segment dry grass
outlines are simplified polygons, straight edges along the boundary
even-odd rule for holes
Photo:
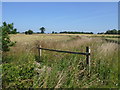
[[[34,80],[33,87],[38,88],[51,88],[49,87],[55,88],[59,88],[63,87],[65,88],[72,87],[76,87],[76,88],[80,87],[84,88],[95,87],[95,88],[102,87],[117,87],[117,79],[118,69],[116,69],[118,66],[118,58],[117,54],[118,50],[118,45],[114,43],[108,43],[102,40],[101,38],[97,37],[89,37],[92,36],[93,35],[85,36],[87,35],[67,34],[36,34],[30,35],[19,34],[15,35],[11,35],[11,40],[13,41],[17,41],[17,42],[16,46],[12,47],[10,52],[6,53],[10,56],[11,56],[15,57],[13,63],[17,64],[15,60],[17,60],[17,63],[27,61],[25,62],[32,61],[31,63],[32,63],[36,64],[35,75]],[[35,60],[36,60],[35,55],[39,54],[38,53],[36,48],[38,44],[45,48],[49,48],[61,50],[63,50],[84,52],[87,50],[85,50],[86,46],[90,46],[91,50],[91,77],[88,76],[88,73],[85,66],[85,56],[79,55],[66,54],[53,52],[46,51],[42,50],[42,61],[39,65]],[[41,73],[36,74],[36,71],[38,71]],[[106,81],[110,80],[109,83]],[[113,82],[115,83],[113,85],[112,81]]]
[[[103,43],[98,49],[99,54],[105,55],[106,57],[106,54],[111,54],[118,51],[118,45],[114,43]]]

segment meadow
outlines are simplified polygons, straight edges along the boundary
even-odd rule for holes
[[[9,52],[3,53],[3,65],[2,84],[3,88],[12,88],[10,87],[17,88],[118,88],[118,60],[119,56],[118,53],[120,52],[118,43],[107,42],[101,37],[100,36],[92,35],[70,34],[37,34],[27,35],[21,34],[17,34],[15,35],[10,35],[10,39],[17,42],[15,46],[11,47],[11,49]],[[86,47],[89,46],[91,50],[91,65],[90,74],[89,72],[86,65],[86,57],[83,55],[79,55],[63,53],[55,52],[48,51],[42,50],[42,55],[39,60],[39,58],[37,46],[40,45],[45,48],[70,51],[82,52],[86,52]]]

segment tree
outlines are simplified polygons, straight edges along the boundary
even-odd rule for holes
[[[107,34],[118,34],[118,31],[115,29],[111,30],[108,30],[104,33]]]
[[[12,34],[17,34],[18,33],[16,28],[12,30],[11,33]]]
[[[118,30],[118,34],[120,34],[120,30]]]
[[[33,34],[33,31],[31,30],[27,30],[29,31],[25,31],[25,34]]]
[[[28,31],[25,31],[25,34],[28,34]]]
[[[42,34],[43,33],[45,32],[45,28],[43,27],[40,28]]]
[[[8,24],[5,22],[3,22],[3,26],[6,27],[6,32],[7,30],[8,34],[17,34],[17,30],[18,29],[14,28],[14,24],[13,23],[9,24]]]
[[[64,32],[59,32],[61,33],[74,34],[93,34],[93,32],[80,32],[68,31],[62,31]]]
[[[28,34],[33,34],[33,31],[32,30],[28,30]]]
[[[2,51],[4,52],[9,51],[11,46],[12,46],[17,42],[12,42],[9,37],[9,33],[10,35],[11,31],[15,30],[14,29],[13,23],[9,24],[8,24],[5,22],[3,22],[3,26],[2,24],[0,31],[1,29],[2,37]]]
[[[104,34],[104,32],[99,33],[99,32],[96,34]]]
[[[52,31],[52,35],[53,34],[56,32]]]

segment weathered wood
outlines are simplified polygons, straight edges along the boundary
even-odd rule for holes
[[[41,49],[41,45],[38,46],[38,47],[39,60],[41,59],[42,52],[40,48],[39,50],[40,47]]]
[[[85,55],[86,57],[86,64],[88,67],[90,73],[90,51],[89,47],[86,47],[86,53],[77,52],[65,51],[57,50],[44,48],[43,49],[40,45],[38,48],[39,54],[39,58],[40,58],[42,54],[42,50],[45,50],[52,51],[65,53],[78,54]]]
[[[86,54],[86,65],[88,66],[89,72],[90,74],[91,64],[90,59],[90,48],[88,47],[86,47],[86,53],[89,53],[87,56]]]
[[[90,51],[89,47],[86,47],[86,64],[89,65],[90,61]]]
[[[40,58],[42,55],[42,50],[40,48]],[[39,47],[41,48],[41,44]]]
[[[89,53],[85,53],[77,52],[65,51],[57,50],[44,48],[39,48],[39,49],[51,51],[59,52],[66,53],[79,54],[85,55],[89,55]]]

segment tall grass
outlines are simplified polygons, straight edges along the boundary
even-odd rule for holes
[[[104,41],[98,37],[74,36],[64,35],[21,35],[14,35],[16,36],[11,36],[12,41],[17,41],[17,45],[14,47],[12,47],[10,52],[6,53],[3,59],[4,60],[3,69],[4,70],[3,77],[3,86],[4,88],[13,87],[24,87],[43,88],[72,88],[70,87],[77,88],[111,88],[115,87],[114,88],[118,87],[118,52],[120,52],[118,49],[118,45],[114,43],[109,43],[105,41]],[[86,46],[90,46],[91,50],[91,67],[90,74],[88,71],[88,66],[86,66],[86,61],[85,56],[81,55],[67,54],[42,50],[42,55],[39,60],[38,53],[38,52],[36,48],[39,44],[40,45],[45,48],[49,48],[61,50],[67,50],[72,51],[85,52]],[[13,78],[12,80],[10,79]]]

